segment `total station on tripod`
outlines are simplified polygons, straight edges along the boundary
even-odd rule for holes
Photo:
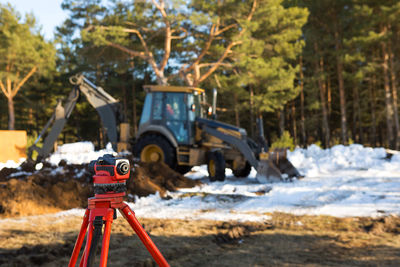
[[[115,157],[110,154],[106,154],[96,160],[90,162],[89,168],[93,175],[94,191],[97,197],[101,197],[102,194],[107,197],[111,194],[118,194],[118,196],[123,196],[126,192],[126,182],[129,178],[130,174],[130,165],[127,159]]]

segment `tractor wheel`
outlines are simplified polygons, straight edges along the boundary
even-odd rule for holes
[[[138,140],[135,146],[134,153],[136,157],[139,157],[141,162],[163,162],[173,169],[175,167],[176,159],[175,154],[175,150],[171,144],[163,137],[159,135],[150,134],[142,137]]]
[[[238,169],[232,168],[232,171],[235,177],[242,178],[247,178],[251,171],[251,165],[246,161],[245,167],[241,168],[243,169]]]
[[[224,181],[225,179],[225,160],[223,154],[219,151],[215,151],[213,152],[209,152],[208,155],[208,169],[209,177],[210,181],[216,181],[216,180],[220,181]]]
[[[180,165],[178,167],[177,165],[176,171],[183,175],[190,171],[192,168],[192,166]]]

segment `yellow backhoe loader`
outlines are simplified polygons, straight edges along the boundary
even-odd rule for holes
[[[182,173],[186,173],[194,166],[207,164],[210,181],[223,181],[225,177],[225,168],[231,168],[236,177],[248,177],[253,166],[257,171],[257,178],[261,183],[279,181],[287,178],[301,176],[295,167],[288,161],[284,150],[269,152],[265,141],[261,119],[258,122],[259,134],[257,142],[248,137],[245,129],[237,127],[215,120],[216,100],[216,93],[215,89],[212,106],[206,104],[206,98],[204,89],[192,87],[166,86],[145,86],[146,96],[137,135],[133,140],[129,140],[129,127],[122,114],[119,102],[110,95],[103,89],[95,85],[82,75],[70,77],[70,82],[74,85],[73,89],[64,104],[60,101],[55,109],[54,113],[29,151],[29,157],[35,149],[38,153],[38,161],[46,158],[54,147],[54,143],[57,139],[73,110],[80,94],[84,94],[92,106],[98,111],[109,140],[112,144],[114,149],[119,151],[128,149],[131,142],[134,155],[144,162],[152,162],[163,161],[172,168]],[[42,137],[44,139],[42,148],[36,145]],[[211,113],[213,119],[207,118],[207,113]]]

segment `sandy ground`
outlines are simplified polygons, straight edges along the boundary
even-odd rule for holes
[[[262,223],[251,223],[204,221],[144,219],[138,218],[171,266],[400,266],[400,220],[397,216],[378,219],[364,218],[338,218],[326,216],[297,216],[279,213],[273,213],[269,221]],[[81,218],[74,215],[70,216],[41,215],[28,217],[4,219],[0,221],[0,266],[67,266],[81,223]],[[108,264],[110,266],[156,266],[150,255],[121,215],[113,224]]]

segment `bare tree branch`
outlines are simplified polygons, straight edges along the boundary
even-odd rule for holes
[[[216,36],[217,36],[228,30],[232,28],[234,28],[238,26],[238,24],[234,23],[236,24],[232,24],[225,27],[220,30],[218,30],[213,34]]]
[[[199,83],[203,81],[207,78],[220,66],[228,55],[228,54],[232,52],[231,50],[233,47],[242,43],[241,41],[232,41],[226,48],[224,52],[216,63],[210,68],[209,68],[207,72],[203,75],[196,81],[193,83],[195,84]],[[251,10],[249,14],[246,19],[247,21],[251,21],[257,6],[257,0],[254,0],[252,6]],[[246,28],[242,28],[238,35],[238,38],[242,36],[246,30]],[[231,26],[227,26],[221,30],[225,31],[226,28]]]
[[[257,5],[257,0],[254,0],[253,3],[251,11],[248,16],[247,19],[247,21],[251,21],[252,18],[256,9]]]
[[[222,55],[216,63],[203,75],[198,79],[198,83],[199,83],[205,80],[209,76],[221,65],[223,61],[228,55],[231,51],[231,48],[241,43],[242,42],[236,41],[238,42],[231,42],[227,47]]]
[[[7,77],[6,80],[6,89],[8,93],[8,96],[11,97],[12,97],[12,83],[9,77]]]
[[[22,86],[37,70],[37,66],[34,66],[30,71],[18,84],[14,89],[13,91],[12,89],[12,97],[14,97],[18,92]]]
[[[141,33],[136,29],[123,28],[122,31],[128,33],[133,33],[137,35],[146,53],[150,56],[150,53],[147,44],[144,39]],[[88,27],[87,26],[86,30],[89,30],[96,27],[100,29],[107,30],[113,30],[113,27],[103,26],[94,26],[92,25]]]
[[[156,0],[152,0],[153,3],[160,12],[163,18],[165,26],[166,26],[165,31],[164,51],[164,55],[162,60],[160,64],[159,65],[159,69],[162,73],[163,72],[167,64],[171,51],[171,45],[172,35],[171,26],[167,16],[167,14],[165,10],[165,4],[163,0],[160,0],[160,4],[157,3]]]
[[[214,24],[212,24],[210,30],[209,39],[208,39],[206,44],[202,51],[195,61],[187,67],[184,65],[181,67],[180,72],[185,72],[185,73],[191,70],[201,61],[208,51],[211,46],[213,40],[215,35],[215,31],[217,26]]]
[[[123,22],[126,24],[132,26],[141,28],[144,32],[150,32],[154,30],[146,27],[143,27],[135,23],[127,21],[128,22]]]
[[[198,68],[211,67],[217,64],[219,64],[219,66],[230,67],[232,67],[232,64],[230,63],[221,63],[215,62],[213,63],[208,63],[198,64]]]
[[[9,96],[2,81],[0,79],[0,87],[5,96],[8,98]]]
[[[221,88],[222,88],[221,84],[217,75],[215,74],[214,73],[214,77],[218,87]]]
[[[139,57],[145,60],[149,59],[146,53],[142,51],[138,51],[132,50],[121,45],[115,43],[109,42],[108,41],[108,45],[112,47],[116,48],[134,57]]]
[[[183,39],[187,37],[188,35],[188,33],[186,29],[182,27],[180,27],[180,30],[184,32],[184,36],[173,36],[173,34],[171,37],[171,39]],[[172,30],[171,33],[171,34],[175,33],[173,32],[176,32],[176,30]]]

